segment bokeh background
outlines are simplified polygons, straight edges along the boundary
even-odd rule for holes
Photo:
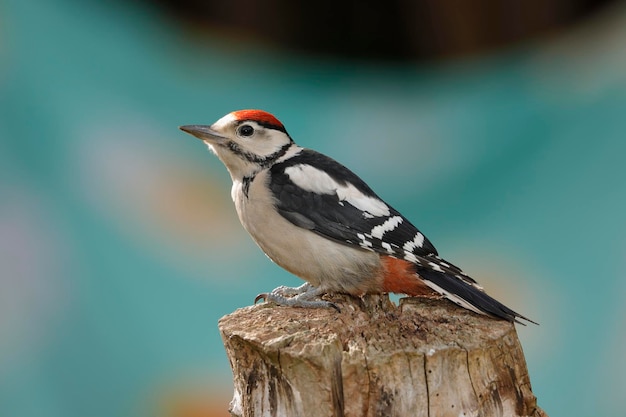
[[[230,180],[223,166],[200,142],[176,129],[181,124],[210,123],[234,109],[261,108],[276,113],[299,143],[331,155],[353,169],[428,235],[443,255],[471,273],[495,296],[542,325],[519,328],[535,395],[550,416],[623,416],[626,391],[626,184],[626,6],[623,2],[557,1],[458,2],[454,1],[326,2],[185,1],[7,0],[0,4],[0,417],[225,416],[232,392],[231,375],[216,326],[219,317],[251,303],[255,295],[279,285],[298,285],[300,281],[269,262],[241,229],[230,200]]]

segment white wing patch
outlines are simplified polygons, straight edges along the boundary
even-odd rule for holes
[[[393,231],[398,225],[402,223],[403,219],[399,216],[395,216],[388,219],[380,225],[374,227],[371,231],[371,235],[375,238],[382,240],[384,234],[389,231]]]
[[[411,252],[404,251],[404,259],[410,262],[412,262],[421,265],[421,263],[417,257],[416,256],[416,255]]]
[[[342,185],[338,183],[326,173],[310,165],[302,164],[298,164],[285,169],[285,172],[293,183],[305,190],[311,192],[330,195],[336,194],[341,202],[343,201],[347,202],[356,208],[364,212],[364,217],[376,217],[387,216],[391,213],[389,207],[381,200],[364,194],[353,185],[349,183]]]
[[[357,236],[360,240],[359,245],[365,249],[367,249],[371,250],[372,247],[373,249],[373,244],[369,239],[368,241],[368,237],[371,238],[371,236],[369,235],[358,233]]]
[[[392,247],[389,243],[385,242],[381,242],[381,246],[390,254],[393,254],[394,252]]]
[[[441,266],[433,262],[429,262],[428,265],[434,270],[438,272],[442,273],[446,272],[441,268]]]
[[[417,248],[421,248],[424,242],[424,236],[422,233],[418,232],[417,233],[415,237],[412,241],[406,242],[403,247],[404,251],[408,252],[412,252],[413,250]]]

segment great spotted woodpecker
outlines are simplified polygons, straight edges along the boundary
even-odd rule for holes
[[[180,129],[204,141],[225,165],[233,181],[231,194],[241,223],[268,257],[278,265],[306,281],[305,285],[295,288],[281,286],[268,293],[260,294],[255,301],[262,299],[282,305],[302,307],[338,307],[320,297],[326,293],[346,293],[354,295],[389,292],[406,294],[411,296],[438,293],[466,309],[511,321],[530,320],[487,295],[481,287],[458,267],[440,257],[431,242],[401,214],[377,196],[365,182],[347,168],[329,157],[312,150],[300,147],[294,142],[281,122],[269,113],[259,110],[240,110],[228,114],[210,126],[200,125],[181,125]]]

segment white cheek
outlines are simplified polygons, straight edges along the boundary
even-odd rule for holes
[[[245,150],[261,157],[266,157],[272,155],[277,152],[283,147],[291,141],[281,132],[271,130],[259,131],[255,136],[248,138],[243,138],[239,137],[235,140],[240,147]]]

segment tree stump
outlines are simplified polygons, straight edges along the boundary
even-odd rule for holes
[[[340,313],[332,309],[306,309],[283,307],[267,303],[240,309],[220,319],[219,327],[234,376],[234,397],[230,406],[231,415],[239,417],[260,416],[323,416],[344,417],[384,416],[438,417],[455,416],[521,416],[548,417],[539,407],[532,392],[524,356],[513,324],[466,311],[443,299],[421,298],[403,298],[397,307],[386,295],[369,295],[362,298],[337,295],[329,299],[342,308]]]

